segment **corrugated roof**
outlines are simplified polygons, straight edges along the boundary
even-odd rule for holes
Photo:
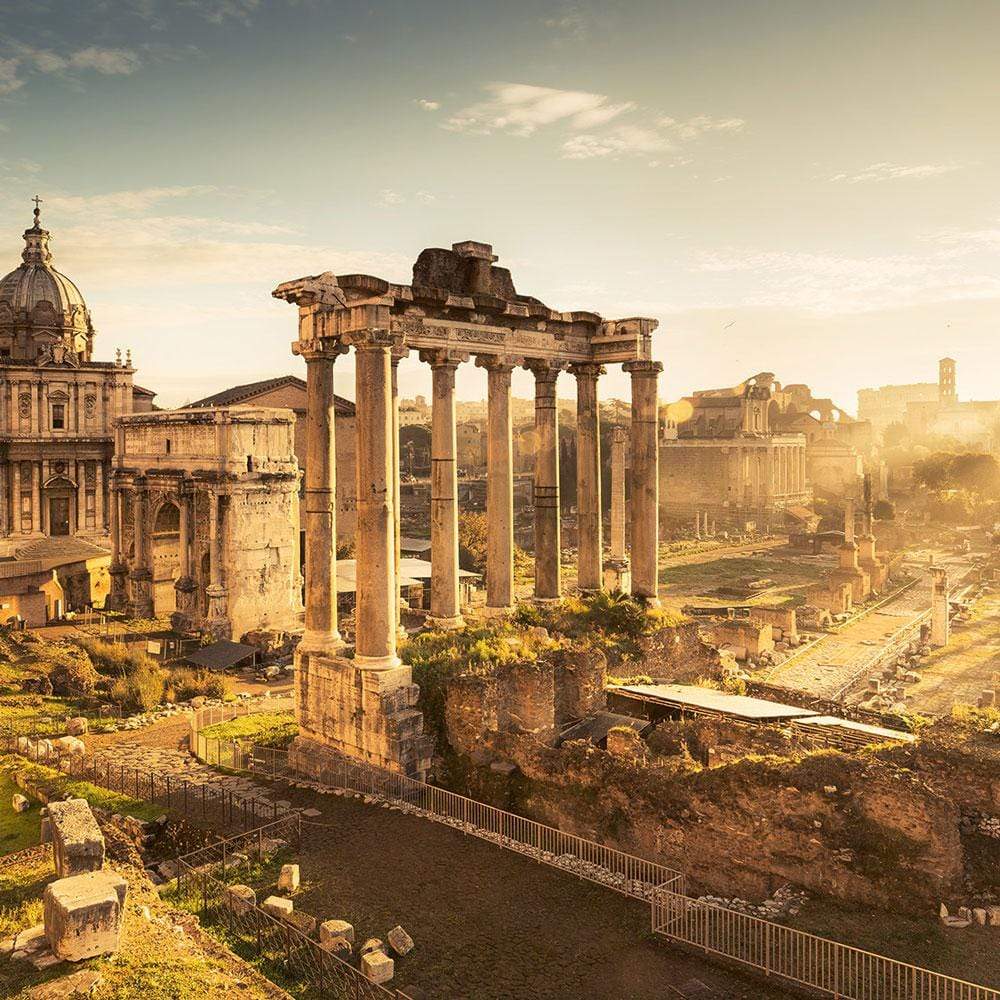
[[[187,404],[187,408],[196,408],[226,406],[238,403],[286,385],[295,386],[305,391],[307,383],[302,378],[292,375],[285,375],[269,379],[236,386],[221,391],[197,401]],[[334,395],[335,412],[347,416],[355,415],[355,404],[346,398]]]
[[[740,718],[758,721],[783,718],[807,717],[816,715],[813,711],[756,698],[730,694],[719,690],[691,685],[660,684],[656,685],[629,685],[608,690],[626,692],[650,701],[671,705],[680,709],[705,710],[724,713]]]
[[[223,639],[202,648],[184,657],[185,662],[210,669],[221,670],[234,666],[253,656],[257,651],[256,647]]]

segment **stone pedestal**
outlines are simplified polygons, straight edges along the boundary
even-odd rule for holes
[[[631,572],[627,558],[619,559],[611,559],[605,560],[603,568],[603,588],[612,593],[631,594]]]
[[[105,609],[111,611],[125,611],[128,605],[128,570],[126,565],[121,562],[112,563],[109,570],[110,578],[110,590],[105,602]]]
[[[53,844],[54,867],[60,878],[101,870],[105,855],[105,844],[103,836],[86,799],[72,799],[64,801],[50,803],[48,807],[49,828]]]
[[[416,707],[419,692],[408,666],[377,670],[366,669],[347,657],[320,653],[296,652],[296,712],[300,735],[291,748],[290,762],[296,770],[322,781],[322,768],[333,766],[329,751],[334,751],[424,780],[430,767],[432,740],[423,733],[423,715]]]
[[[43,896],[44,925],[46,939],[54,954],[61,959],[74,962],[117,952],[119,946],[122,920],[128,885],[124,878],[111,871],[96,871],[57,880],[46,887]]]
[[[151,618],[153,614],[152,575],[148,569],[143,567],[133,570],[129,575],[129,598],[127,604],[128,614],[132,617]]]
[[[171,615],[171,626],[175,631],[183,634],[192,631],[197,612],[196,603],[197,582],[189,576],[182,576],[174,583],[175,593],[175,610]]]
[[[208,601],[208,613],[205,631],[215,639],[230,638],[232,630],[227,611],[227,591],[224,586],[217,584],[210,584],[205,590]]]

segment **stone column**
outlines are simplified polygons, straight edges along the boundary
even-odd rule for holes
[[[137,483],[133,495],[134,545],[134,556],[132,569],[129,575],[129,613],[135,617],[151,617],[153,613],[152,584],[152,575],[148,567],[148,562],[146,520],[148,512],[148,506],[145,483]]]
[[[633,593],[653,605],[658,605],[658,444],[658,376],[664,367],[661,363],[652,361],[627,362],[623,367],[631,376],[632,401],[631,449],[632,459],[631,478],[632,537],[631,552]]]
[[[22,506],[21,463],[19,460],[13,462],[12,507],[12,533],[23,533]]]
[[[431,559],[432,565],[430,615],[429,623],[439,628],[457,628],[463,625],[459,606],[457,468],[455,401],[455,377],[460,358],[445,351],[421,352],[421,360],[430,363],[432,370],[431,512]]]
[[[303,355],[307,365],[306,440],[304,497],[305,511],[305,631],[301,644],[302,652],[324,652],[337,648],[342,642],[338,629],[336,577],[336,461],[334,383],[334,362],[339,351],[318,349]]]
[[[127,567],[122,558],[121,529],[122,525],[121,506],[122,502],[120,491],[112,480],[109,485],[110,536],[112,551],[111,561],[109,569],[110,577],[110,591],[105,605],[108,610],[123,611],[127,604]]]
[[[392,425],[392,445],[393,503],[394,517],[392,522],[394,545],[394,570],[397,616],[397,631],[400,638],[406,638],[406,633],[401,621],[403,605],[401,589],[401,513],[400,460],[400,430],[398,380],[398,369],[400,361],[409,354],[409,348],[393,348],[391,355]]]
[[[943,567],[931,567],[932,586],[931,627],[930,644],[935,647],[941,647],[946,646],[950,638],[949,597],[949,584],[947,570]]]
[[[612,559],[621,560],[626,559],[626,513],[625,480],[626,473],[625,452],[627,437],[627,429],[621,426],[614,426],[612,434],[611,475],[610,544],[609,552]]]
[[[98,458],[95,462],[95,478],[94,482],[95,502],[95,531],[102,536],[106,530],[106,521],[104,487],[104,458]]]
[[[75,476],[77,484],[76,527],[76,533],[83,533],[86,529],[86,465],[85,461],[75,461]]]
[[[514,604],[514,549],[512,421],[510,405],[512,364],[503,359],[482,356],[477,359],[476,364],[487,369],[488,377],[487,430],[487,563],[486,570],[487,612],[496,614],[510,610]]]
[[[561,562],[559,488],[559,451],[556,383],[560,368],[541,362],[527,365],[535,374],[535,423],[534,496],[535,518],[534,528],[535,558],[534,596],[538,602],[555,601],[561,597]]]
[[[365,340],[357,344],[356,363],[357,491],[357,554],[356,667],[376,670],[396,668],[400,663],[396,654],[397,625],[396,592],[394,568],[394,526],[392,444],[391,338],[380,331],[371,331]]]
[[[206,590],[208,600],[207,629],[216,639],[229,637],[231,625],[228,619],[227,602],[227,590],[224,583],[223,564],[223,538],[224,526],[221,506],[224,497],[215,493],[209,493],[210,573],[210,582]]]
[[[32,462],[32,533],[41,533],[41,463],[37,462]]]
[[[577,498],[578,520],[578,585],[582,591],[596,591],[602,588],[602,537],[600,428],[597,381],[606,370],[597,364],[578,364],[570,368],[577,381]]]
[[[178,578],[175,583],[175,611],[170,618],[175,631],[184,632],[189,630],[193,627],[196,601],[197,584],[192,575],[191,556],[192,542],[191,533],[193,490],[191,482],[188,480],[181,483],[179,491],[179,535],[178,542],[180,562]]]

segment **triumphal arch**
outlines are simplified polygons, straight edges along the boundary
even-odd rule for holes
[[[507,268],[496,267],[491,245],[464,241],[449,249],[424,249],[414,265],[412,285],[401,285],[367,275],[321,275],[285,282],[272,294],[299,307],[299,331],[291,350],[306,360],[308,438],[304,493],[306,528],[306,631],[297,654],[298,766],[306,771],[327,746],[416,776],[427,773],[430,750],[416,705],[417,690],[398,656],[398,414],[396,376],[399,361],[413,350],[432,368],[432,625],[460,628],[455,403],[456,369],[472,359],[488,373],[487,606],[499,614],[514,604],[512,431],[510,401],[511,371],[520,365],[535,377],[535,600],[556,601],[561,595],[557,375],[567,369],[577,380],[579,545],[579,586],[588,591],[602,588],[598,380],[608,364],[623,364],[632,382],[631,460],[632,594],[652,603],[657,601],[658,487],[657,380],[663,365],[651,359],[652,318],[606,320],[591,311],[556,312],[534,298],[518,294]],[[353,346],[356,352],[357,492],[357,544],[356,639],[352,650],[346,649],[337,626],[333,363]]]
[[[300,628],[301,588],[297,523],[299,472],[294,449],[294,415],[289,410],[247,406],[161,411],[120,417],[116,424],[115,462],[111,478],[112,606],[142,618],[170,614],[176,631],[239,639],[247,632],[263,628],[294,630]]]

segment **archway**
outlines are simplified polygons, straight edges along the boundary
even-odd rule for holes
[[[180,560],[179,545],[180,516],[179,508],[171,501],[165,501],[156,513],[151,538],[151,545],[154,615],[159,616],[169,614],[176,610],[176,593],[174,585],[179,575]]]
[[[76,485],[63,475],[57,475],[44,483],[42,490],[43,498],[42,509],[44,533],[51,536],[69,536],[77,531],[76,520]]]

